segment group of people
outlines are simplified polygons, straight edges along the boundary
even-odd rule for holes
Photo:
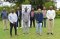
[[[24,34],[28,34],[29,33],[29,28],[31,28],[32,27],[32,25],[35,27],[36,27],[36,33],[40,35],[42,34],[42,27],[44,26],[44,27],[48,27],[48,33],[47,33],[48,35],[50,34],[53,35],[54,18],[55,18],[56,14],[55,14],[55,10],[53,10],[53,6],[51,6],[49,7],[49,10],[46,10],[46,7],[43,7],[43,10],[40,9],[39,7],[38,10],[35,13],[34,8],[31,9],[31,11],[29,12],[27,11],[27,8],[25,8],[25,11],[22,13],[22,11],[19,9],[19,7],[17,9],[15,13],[14,9],[11,10],[11,12],[9,13],[9,15],[7,14],[7,11],[5,10],[5,8],[3,10],[1,16],[2,16],[3,24],[4,24],[4,30],[7,30],[7,27],[8,25],[7,25],[7,22],[9,20],[10,21],[10,36],[12,36],[12,29],[14,27],[14,30],[15,30],[15,35],[17,35],[17,29],[18,29],[18,27],[22,27],[23,31]],[[23,28],[21,24],[21,20],[23,24]],[[30,27],[29,27],[29,20],[30,20]],[[46,23],[46,20],[47,20],[47,23]],[[23,21],[22,20],[23,20]],[[33,23],[33,24],[32,24]]]

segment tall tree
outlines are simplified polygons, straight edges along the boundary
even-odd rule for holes
[[[30,0],[30,5],[31,3],[33,7],[35,5],[36,8],[38,5],[38,8],[41,8],[42,10],[43,5],[45,2],[45,0]]]

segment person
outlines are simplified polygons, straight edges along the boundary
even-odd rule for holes
[[[9,30],[7,28],[8,24],[7,26],[8,18],[8,14],[5,8],[3,8],[3,10],[1,14],[3,22],[4,28],[4,30]]]
[[[46,6],[45,8],[44,6],[42,11],[44,20],[43,21],[43,26],[46,27],[46,12],[47,14]]]
[[[19,25],[20,28],[21,26],[21,20],[22,14],[20,8],[18,6],[16,13],[18,18],[17,25],[17,30]]]
[[[30,13],[30,29],[32,26],[32,21],[33,23],[34,28],[35,26],[35,14],[34,9],[33,7]]]
[[[25,10],[22,15],[23,25],[23,32],[24,34],[28,34],[29,32],[29,26],[30,14],[27,10],[28,10],[26,6]]]
[[[11,12],[8,16],[8,18],[10,22],[10,35],[12,38],[12,30],[14,26],[15,31],[15,35],[17,35],[17,28],[16,24],[17,20],[17,16],[15,12],[14,13],[14,9],[13,8]]]
[[[37,34],[42,35],[42,26],[43,18],[43,14],[41,10],[42,9],[38,9],[38,13],[37,11],[35,18],[36,16],[36,30]]]
[[[53,35],[53,31],[54,21],[55,15],[56,17],[55,10],[53,10],[53,6],[50,6],[50,8],[47,12],[47,16],[48,26],[48,33],[46,34],[50,35],[49,34]]]

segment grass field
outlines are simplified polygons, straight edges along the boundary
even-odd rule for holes
[[[10,37],[9,30],[5,31],[3,29],[4,25],[3,27],[2,21],[0,21],[0,39],[60,39],[60,19],[55,19],[55,23],[54,30],[54,35],[47,35],[47,28],[43,28],[43,32],[42,36],[36,34],[36,29],[34,28],[30,28],[30,30],[29,34],[26,34],[24,35],[21,28],[18,29],[18,35],[20,36],[16,36],[14,35],[14,31],[13,29],[13,34],[12,38]],[[9,29],[9,26],[8,27]]]

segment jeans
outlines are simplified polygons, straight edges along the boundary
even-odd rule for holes
[[[36,32],[38,33],[42,33],[42,23],[37,23],[36,26]]]

